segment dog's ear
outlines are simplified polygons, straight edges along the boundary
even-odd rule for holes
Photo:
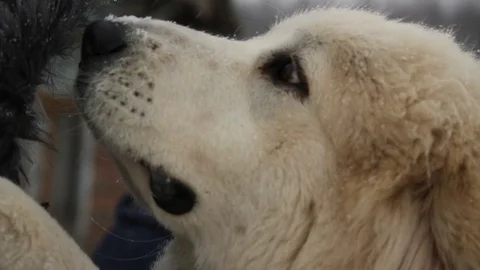
[[[480,154],[480,148],[476,147],[468,150],[459,150],[452,149],[452,152],[447,159],[445,166],[436,173],[438,179],[434,179],[438,184],[432,188],[429,195],[429,199],[431,204],[430,211],[425,213],[430,220],[431,224],[431,232],[437,247],[439,256],[447,267],[446,269],[477,269],[480,265]],[[460,149],[463,146],[456,146]]]
[[[419,205],[418,213],[419,218],[426,222],[433,244],[434,252],[445,269],[477,269],[480,265],[480,105],[475,92],[471,91],[472,85],[453,81],[427,94],[427,98],[412,105],[408,110],[408,117],[417,127],[409,132],[417,132],[417,138],[413,141],[409,152],[411,159],[404,176],[399,178],[400,190],[409,193],[414,205]]]
[[[458,122],[450,127],[453,130],[432,130],[433,136],[437,136],[438,146],[444,148],[438,160],[439,167],[431,172],[425,170],[423,184],[428,190],[424,202],[426,209],[424,213],[425,217],[430,219],[431,232],[437,247],[439,256],[446,266],[446,269],[477,269],[480,265],[480,129],[478,103],[467,113],[464,107],[458,110],[465,110],[463,117],[459,117]]]
[[[413,269],[430,269],[441,264],[442,269],[477,269],[480,265],[480,80],[467,76],[460,78],[452,78],[428,81],[423,79],[421,83],[422,88],[416,87],[402,93],[406,98],[400,99],[395,96],[399,91],[385,93],[383,100],[388,106],[374,102],[368,104],[372,109],[366,117],[358,121],[362,125],[351,128],[353,133],[339,143],[348,143],[347,147],[343,146],[339,149],[347,149],[338,163],[342,167],[342,179],[349,179],[342,185],[341,200],[349,211],[348,217],[352,220],[351,231],[362,230],[364,235],[369,235],[361,249],[373,248],[371,243],[376,242],[372,251],[381,257],[379,269],[389,269],[393,265],[404,265],[403,270],[414,265]],[[412,261],[405,264],[406,258]]]

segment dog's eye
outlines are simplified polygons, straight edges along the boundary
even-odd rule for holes
[[[294,85],[301,83],[299,77],[297,69],[294,62],[290,61],[284,65],[279,69],[278,74],[278,78],[282,81],[289,84]]]
[[[308,97],[309,93],[308,89],[308,85],[303,70],[297,57],[289,55],[280,55],[275,57],[268,63],[263,68],[273,82],[288,91],[293,93],[294,95],[303,100]]]

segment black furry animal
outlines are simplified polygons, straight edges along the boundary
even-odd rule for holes
[[[37,114],[32,107],[35,99],[37,87],[42,84],[48,84],[48,78],[55,75],[48,72],[53,57],[64,55],[68,50],[76,33],[87,23],[87,16],[92,7],[93,0],[0,0],[0,176],[7,178],[16,183],[21,184],[23,170],[21,165],[22,153],[21,140],[40,141],[41,131],[37,124]]]

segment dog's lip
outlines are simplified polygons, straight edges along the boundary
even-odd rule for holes
[[[155,166],[143,159],[133,157],[129,151],[122,151],[101,137],[99,131],[94,124],[89,123],[91,129],[94,134],[106,147],[114,159],[121,174],[125,182],[130,190],[141,204],[147,206],[148,196],[151,196],[157,206],[167,212],[173,215],[182,215],[191,211],[197,203],[196,195],[192,188],[179,179],[174,177],[167,173],[163,166]],[[138,184],[138,182],[142,182],[146,183],[148,181],[149,192],[144,184]],[[88,117],[85,117],[88,123]]]
[[[172,176],[165,170],[163,166],[152,166],[147,162],[142,159],[138,163],[148,171],[150,175],[149,180],[150,189],[152,194],[152,197],[158,207],[173,215],[182,215],[191,211],[196,203],[196,196],[194,191],[181,180]]]

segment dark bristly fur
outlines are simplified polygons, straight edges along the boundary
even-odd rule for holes
[[[93,0],[0,0],[0,175],[20,184],[23,172],[21,165],[21,159],[22,151],[20,141],[25,140],[40,141],[41,129],[36,124],[37,116],[32,107],[36,92],[38,86],[48,82],[48,77],[55,75],[48,72],[51,60],[55,57],[66,53],[76,33],[86,22]]]

